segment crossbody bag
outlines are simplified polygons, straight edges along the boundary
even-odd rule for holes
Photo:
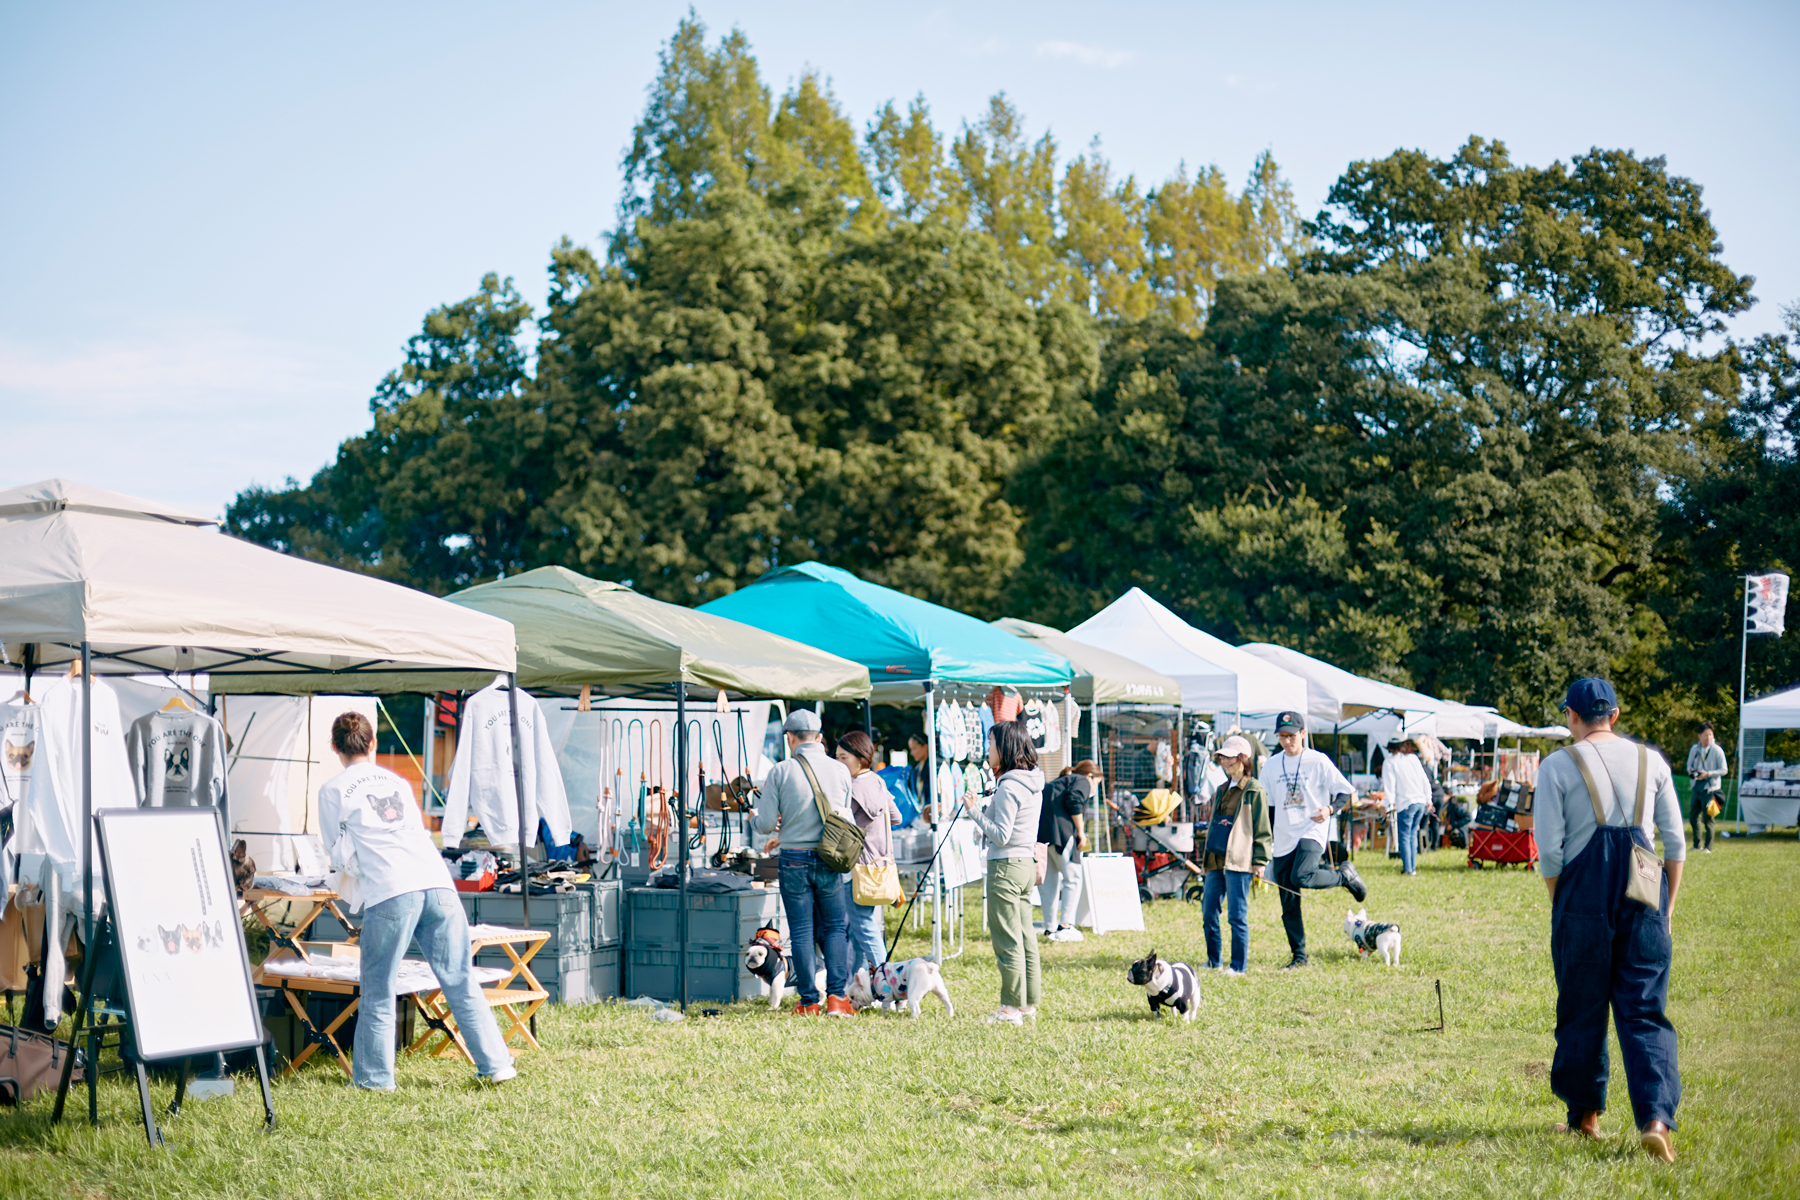
[[[816,776],[804,756],[796,756],[796,760],[808,779],[824,826],[816,850],[819,861],[829,870],[840,874],[852,870],[861,854],[865,840],[865,832],[851,820],[836,813],[827,802]]]
[[[1653,852],[1638,845],[1634,840],[1631,845],[1632,855],[1624,893],[1626,898],[1653,909],[1660,909],[1663,865]],[[1584,755],[1579,753],[1580,745],[1568,747],[1589,794],[1597,825],[1604,827],[1610,824],[1598,787]],[[1638,743],[1638,780],[1634,827],[1641,828],[1648,800],[1648,748],[1642,743]],[[1607,772],[1609,799],[1612,793],[1610,772]],[[1606,771],[1605,762],[1600,760],[1601,770]]]

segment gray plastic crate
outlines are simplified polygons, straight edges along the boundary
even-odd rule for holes
[[[578,892],[530,896],[530,928],[550,931],[551,937],[540,954],[558,955],[569,952],[593,949],[592,924],[592,902],[589,893]],[[477,893],[473,923],[525,928],[523,897],[516,894],[489,893]]]
[[[689,948],[688,954],[688,1000],[726,1002],[760,996],[760,982],[743,969],[740,954]],[[632,947],[627,950],[625,993],[631,997],[644,996],[671,1002],[680,1000],[679,950],[649,947]]]
[[[590,901],[591,946],[596,950],[620,945],[623,940],[623,888],[618,880],[594,881],[576,885],[579,891],[587,895]]]
[[[734,893],[688,893],[688,945],[740,951],[759,928],[772,923],[785,934],[785,918],[778,892],[770,888]],[[626,893],[630,918],[627,938],[631,947],[675,948],[680,944],[678,918],[679,892],[674,889],[633,889]]]

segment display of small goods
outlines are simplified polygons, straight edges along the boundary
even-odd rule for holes
[[[1791,797],[1800,796],[1800,763],[1788,764],[1780,760],[1766,760],[1751,767],[1749,777],[1742,782],[1742,793],[1747,796],[1776,797]]]

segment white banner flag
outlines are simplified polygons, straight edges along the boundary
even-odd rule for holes
[[[1785,610],[1788,594],[1789,576],[1778,573],[1747,576],[1745,620],[1747,633],[1781,636],[1784,632]]]

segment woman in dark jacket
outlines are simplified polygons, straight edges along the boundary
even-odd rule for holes
[[[1202,901],[1203,926],[1207,945],[1207,967],[1221,968],[1221,934],[1218,917],[1221,901],[1227,902],[1232,938],[1231,963],[1225,974],[1242,975],[1246,969],[1249,936],[1248,901],[1252,878],[1259,876],[1270,855],[1272,834],[1267,793],[1253,773],[1254,751],[1246,738],[1234,735],[1226,739],[1214,757],[1229,779],[1214,798],[1212,816],[1207,828],[1202,863],[1206,873]]]

